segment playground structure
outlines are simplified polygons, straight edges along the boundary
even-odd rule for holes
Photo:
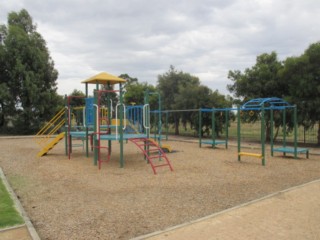
[[[145,104],[142,106],[130,106],[127,108],[123,102],[123,97],[124,93],[123,84],[127,81],[107,73],[101,73],[81,82],[85,84],[85,97],[71,96],[66,97],[66,105],[53,120],[38,133],[36,139],[49,139],[41,142],[42,150],[37,154],[40,157],[46,154],[59,142],[64,138],[65,140],[65,153],[70,160],[72,154],[73,140],[80,139],[85,145],[86,156],[89,157],[89,144],[93,153],[93,163],[101,168],[101,163],[110,161],[112,150],[112,141],[118,141],[120,150],[120,159],[119,163],[121,168],[125,166],[124,153],[124,142],[129,141],[136,145],[143,154],[145,159],[151,166],[154,174],[157,174],[156,168],[167,166],[172,172],[173,169],[169,160],[161,147],[160,138],[158,143],[150,138],[150,107],[148,101],[148,95],[158,93],[146,93],[145,98]],[[73,120],[73,116],[71,102],[72,98],[80,98],[85,100],[85,106],[79,109],[82,111],[82,125],[73,127],[71,123],[78,122]],[[89,97],[88,90],[88,84],[95,84],[94,97]],[[118,94],[119,102],[113,104],[111,94]],[[64,125],[64,131],[53,138],[51,137]],[[100,84],[104,86],[104,89],[99,89]],[[119,85],[118,90],[115,90],[115,85]],[[161,107],[160,101],[158,106]],[[43,138],[38,136],[46,136]]]
[[[292,153],[297,160],[297,153],[306,153],[306,157],[309,158],[309,150],[306,148],[298,148],[297,141],[297,111],[295,105],[291,105],[287,102],[279,98],[273,97],[271,98],[263,98],[253,99],[247,102],[240,107],[238,105],[237,112],[237,131],[238,153],[238,161],[240,161],[242,156],[248,156],[260,158],[262,162],[262,166],[266,164],[265,155],[265,111],[270,111],[270,129],[271,133],[270,134],[271,156],[273,156],[274,152],[282,152],[284,156],[288,153]],[[252,116],[255,114],[254,111],[258,112],[260,116],[261,124],[261,154],[241,151],[241,116],[244,112],[248,112]],[[277,110],[283,112],[283,136],[282,147],[276,148],[274,147],[273,136],[274,112]],[[286,140],[286,110],[291,109],[293,110],[293,121],[294,143],[294,147],[288,147]]]
[[[229,117],[230,109],[227,108],[223,109],[217,109],[213,108],[211,109],[199,109],[199,147],[203,146],[201,145],[203,144],[207,144],[212,145],[212,149],[213,148],[217,145],[222,144],[224,144],[226,149],[228,148],[228,133]],[[211,139],[202,139],[202,114],[205,113],[211,113]],[[225,140],[217,140],[216,135],[216,113],[220,113],[222,117],[223,112],[225,115],[225,124],[224,122],[225,130]]]
[[[43,138],[39,138],[43,149],[38,153],[39,157],[45,155],[61,140],[65,138],[65,152],[70,160],[72,152],[72,147],[78,144],[73,144],[73,140],[82,140],[81,145],[86,152],[86,156],[89,157],[90,148],[93,153],[93,163],[101,168],[101,164],[110,160],[112,149],[112,141],[118,141],[120,148],[120,158],[119,163],[121,168],[125,166],[124,155],[124,143],[129,141],[136,145],[142,152],[146,161],[150,164],[156,175],[156,167],[168,166],[172,172],[172,167],[165,153],[173,151],[170,146],[162,143],[162,114],[165,113],[165,125],[168,130],[168,112],[175,112],[198,111],[199,117],[199,126],[198,135],[200,149],[204,143],[213,147],[224,145],[228,150],[228,132],[230,114],[235,114],[237,118],[237,136],[238,162],[244,156],[260,158],[263,166],[266,164],[265,154],[266,130],[266,123],[265,116],[267,111],[270,124],[270,134],[271,156],[276,152],[281,152],[285,156],[292,153],[296,159],[298,154],[305,153],[308,159],[310,151],[306,148],[297,148],[297,113],[296,106],[291,105],[282,99],[274,97],[253,99],[236,108],[204,108],[200,109],[161,111],[161,95],[156,92],[145,92],[144,105],[134,106],[125,106],[123,102],[124,89],[122,84],[126,81],[106,73],[102,73],[83,81],[86,90],[85,97],[71,96],[66,97],[66,105],[37,135],[41,135],[45,132],[49,133]],[[258,117],[261,122],[260,131],[261,153],[242,151],[241,146],[241,124],[244,114]],[[273,137],[274,121],[274,111],[282,112],[282,120],[283,138],[281,147],[274,147]],[[293,123],[294,143],[292,148],[288,146],[286,140],[286,111],[293,112]],[[202,138],[202,119],[205,114],[211,117],[211,138]],[[149,95],[158,95],[158,109],[150,112]],[[82,98],[85,102],[84,107],[74,107],[70,105],[73,98]],[[224,127],[225,139],[217,139],[217,123]],[[95,84],[96,88],[93,93],[93,97],[88,97],[88,84]],[[155,124],[153,140],[150,133],[151,126],[150,121],[152,112]],[[118,93],[119,103],[113,103],[111,94]],[[65,124],[65,131],[60,133],[53,138],[51,136]],[[78,110],[83,115],[73,113],[72,109]],[[160,164],[154,164],[155,158],[159,160]],[[102,84],[105,89],[98,89]],[[113,89],[118,84],[118,90]],[[82,126],[77,126],[79,121]]]
[[[282,152],[284,157],[287,154],[293,154],[294,159],[297,159],[298,154],[305,153],[307,159],[309,156],[309,150],[306,148],[298,148],[297,139],[297,115],[296,106],[290,104],[282,99],[274,97],[269,98],[263,98],[253,99],[236,108],[210,108],[183,110],[162,111],[166,114],[166,127],[168,124],[168,112],[184,112],[188,111],[192,112],[199,111],[199,127],[198,131],[199,141],[199,147],[201,148],[203,144],[211,145],[213,148],[220,144],[225,146],[226,150],[228,148],[230,119],[229,119],[232,112],[237,116],[237,125],[236,129],[237,135],[238,161],[241,161],[241,156],[255,157],[261,159],[262,165],[266,164],[265,154],[266,136],[266,112],[269,113],[270,131],[270,142],[271,156],[273,156],[275,152]],[[251,117],[255,116],[260,119],[260,137],[261,151],[260,153],[243,151],[241,145],[241,138],[242,134],[241,127],[241,123],[245,113]],[[275,147],[274,144],[274,111],[282,112],[282,138],[281,147]],[[292,111],[293,124],[293,147],[289,146],[286,140],[287,132],[287,127],[286,112]],[[204,114],[207,114],[207,117],[211,118],[211,138],[202,138],[203,122]],[[220,126],[224,131],[224,139],[217,138],[217,118],[219,118]]]

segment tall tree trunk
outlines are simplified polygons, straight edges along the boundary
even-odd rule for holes
[[[318,143],[317,143],[320,147],[320,120],[318,123],[318,136],[317,134]]]
[[[175,120],[174,118],[175,124],[174,123],[175,126],[175,135],[179,135],[179,117],[175,116]]]
[[[4,126],[5,126],[5,116],[3,108],[4,108],[2,103],[0,103],[1,112],[0,113],[0,128]]]
[[[275,142],[278,136],[280,127],[277,127],[276,132],[274,135],[273,140]]]
[[[270,142],[271,138],[270,134],[271,136],[271,128],[270,123],[267,123],[266,126],[266,130],[265,128],[266,134],[266,142]]]

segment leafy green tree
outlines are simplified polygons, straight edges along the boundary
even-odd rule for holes
[[[281,76],[284,82],[288,82],[289,87],[288,101],[297,105],[298,113],[298,122],[307,129],[317,124],[318,124],[318,144],[320,145],[320,72],[320,42],[317,42],[310,45],[301,56],[287,58],[284,64],[284,68],[281,72]]]
[[[121,74],[119,77],[126,80],[127,81],[124,86],[126,88],[127,85],[130,85],[134,83],[138,83],[138,79],[137,78],[133,78],[131,77],[127,74]]]
[[[75,89],[74,89],[72,93],[67,97],[70,97],[70,101],[69,104],[73,107],[77,107],[86,105],[85,104],[85,93],[82,92],[82,91]]]
[[[273,97],[279,97],[286,96],[288,92],[288,85],[286,82],[282,82],[279,76],[279,70],[283,68],[282,63],[278,60],[276,52],[273,52],[270,54],[265,53],[258,56],[256,60],[256,64],[251,68],[245,69],[244,73],[238,70],[233,71],[229,71],[228,78],[234,83],[227,85],[228,90],[236,96],[241,98],[248,99],[258,98]]]
[[[1,43],[0,52],[0,84],[1,88],[0,93],[0,127],[2,131],[6,131],[9,119],[12,121],[15,133],[23,134],[32,133],[38,129],[42,122],[51,117],[55,112],[59,103],[61,104],[61,99],[56,92],[57,89],[56,84],[58,73],[54,67],[54,63],[49,54],[45,41],[42,37],[36,30],[36,25],[34,25],[31,17],[27,11],[24,9],[19,12],[11,12],[8,16],[8,24],[0,26]]]
[[[136,82],[127,86],[125,96],[125,103],[128,105],[143,105],[144,103],[144,95],[146,91],[152,92],[156,92],[156,88],[154,86],[147,83],[140,83]],[[154,110],[158,108],[158,99],[155,95],[151,95],[150,97],[149,95],[149,103],[152,109]]]
[[[4,26],[0,26],[0,128],[2,128],[6,125],[6,121],[5,116],[10,113],[10,110],[14,108],[14,105],[12,100],[11,102],[10,92],[8,86],[7,80],[8,76],[8,72],[6,71],[5,62],[6,64],[5,52],[5,48],[3,44],[4,38],[7,34],[7,30]]]
[[[137,78],[133,78],[131,77],[127,74],[123,74],[118,77],[121,77],[127,80],[127,82],[125,85],[125,90],[124,101],[126,105],[143,105],[144,103],[144,98],[146,91],[151,92],[157,92],[156,88],[152,85],[151,85],[146,82],[140,83]],[[149,103],[152,110],[154,110],[158,109],[158,97],[155,95],[150,95],[149,98]]]
[[[187,73],[177,71],[172,65],[169,70],[169,71],[158,77],[158,88],[162,96],[164,108],[162,109],[169,110],[181,110],[205,108],[210,108],[214,107],[218,108],[231,107],[231,101],[228,102],[226,98],[217,91],[213,92],[207,87],[200,84],[200,79]],[[169,118],[169,122],[174,124],[175,128],[175,134],[179,136],[179,125],[181,122],[186,129],[188,122],[194,130],[198,132],[198,120],[199,116],[197,111],[190,112],[175,112],[171,114],[171,118]],[[203,127],[208,130],[211,126],[211,117],[205,118],[203,120]],[[221,128],[217,127],[217,131],[221,131]]]
[[[231,108],[232,106],[232,99],[231,97],[220,94],[218,90],[214,91],[214,92],[210,89],[204,86],[199,86],[199,108],[214,108],[218,109]],[[224,116],[225,112],[223,111],[215,111],[215,126],[212,126],[212,113],[202,113],[202,127],[201,125],[202,133],[201,131],[202,137],[206,133],[208,136],[210,133],[210,131],[215,131],[216,135],[218,138],[225,128],[226,121]],[[194,120],[194,127],[197,132],[199,128],[198,119],[198,115]],[[232,112],[228,114],[232,116]]]
[[[194,95],[193,88],[197,88],[200,86],[200,82],[198,78],[193,76],[188,73],[185,73],[181,71],[179,73],[171,64],[169,71],[163,74],[158,76],[158,83],[157,87],[162,97],[162,101],[163,109],[168,110],[176,110],[187,107],[192,105],[191,109],[192,108],[196,108],[198,107],[191,102],[191,95],[195,96]],[[170,123],[174,123],[175,129],[175,134],[179,136],[179,126],[181,118],[183,114],[179,113],[176,113],[171,115],[173,116],[169,120]],[[184,118],[184,122],[188,121]],[[182,96],[181,91],[183,94]]]
[[[115,108],[119,100],[119,96],[117,92],[114,91],[114,85],[103,84],[105,85],[101,85],[100,89],[108,91],[109,92],[106,92],[100,93],[100,100],[102,105],[107,106],[108,106],[108,101],[112,100],[111,101],[112,103],[112,107]],[[111,100],[108,100],[109,99]],[[110,102],[109,103],[110,105]]]
[[[227,85],[228,90],[232,93],[237,97],[243,99],[243,103],[250,99],[259,98],[276,97],[283,98],[288,95],[289,88],[288,86],[288,82],[284,81],[280,78],[279,73],[283,69],[283,64],[278,60],[276,52],[273,52],[270,54],[265,53],[258,56],[256,60],[256,64],[251,68],[246,68],[243,74],[240,70],[233,71],[229,71],[228,78],[233,81],[233,84]],[[270,119],[270,115],[266,114],[266,139],[270,141],[270,126],[271,128]],[[259,120],[259,114],[254,114],[253,117],[251,117],[245,120],[252,122]],[[279,118],[275,125],[278,130],[282,122]]]

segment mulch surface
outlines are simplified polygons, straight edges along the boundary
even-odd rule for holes
[[[305,183],[320,178],[320,160],[318,155],[310,155],[310,159],[305,159],[305,155],[300,155],[298,160],[291,157],[283,157],[279,154],[272,158],[267,150],[266,166],[261,166],[261,160],[251,157],[243,157],[241,162],[237,162],[237,149],[234,145],[225,150],[221,145],[215,149],[208,147],[199,148],[196,142],[168,141],[164,143],[171,145],[175,152],[168,155],[174,169],[173,173],[167,167],[159,168],[157,176],[153,174],[151,167],[147,164],[138,148],[131,143],[125,144],[125,168],[119,168],[119,146],[118,142],[113,142],[113,151],[110,162],[103,164],[101,171],[93,164],[92,153],[88,159],[81,148],[74,148],[70,161],[64,153],[64,144],[60,143],[47,155],[39,159],[35,156],[40,149],[31,139],[6,139],[0,138],[0,165],[42,239],[127,239],[159,230],[214,213],[287,188]],[[245,151],[259,152],[255,145]]]

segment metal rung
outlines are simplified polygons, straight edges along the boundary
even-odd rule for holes
[[[156,168],[157,167],[168,166],[170,164],[166,163],[168,164],[157,165],[153,166]]]
[[[161,155],[156,155],[154,156],[149,156],[148,155],[149,159],[162,158],[165,156]]]

